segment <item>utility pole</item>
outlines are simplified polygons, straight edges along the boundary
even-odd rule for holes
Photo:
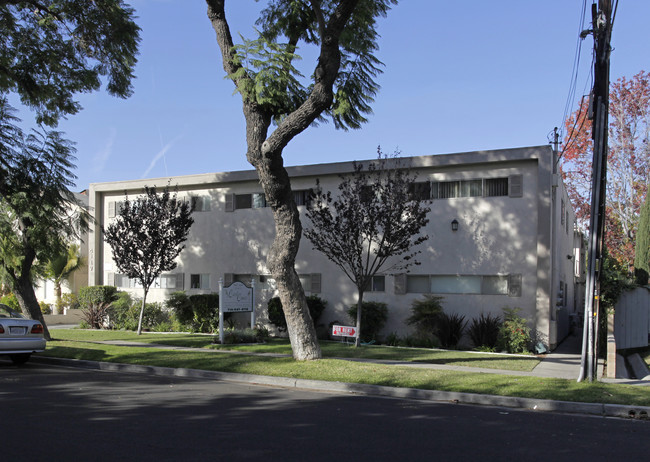
[[[594,38],[595,61],[594,66],[594,84],[590,100],[590,117],[592,121],[593,151],[591,205],[590,227],[588,247],[588,265],[587,270],[583,338],[580,375],[578,381],[586,379],[591,382],[596,378],[598,353],[597,349],[600,300],[600,279],[602,266],[604,229],[608,143],[608,122],[610,47],[612,24],[612,7],[611,0],[599,0],[597,9],[595,4],[592,5],[592,31]]]

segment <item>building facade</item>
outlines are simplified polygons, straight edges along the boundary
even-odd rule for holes
[[[583,259],[582,236],[574,231],[575,217],[560,176],[554,172],[555,154],[549,146],[533,147],[404,158],[400,161],[417,174],[417,191],[430,201],[430,221],[423,231],[430,237],[420,248],[419,265],[402,274],[378,274],[363,299],[385,302],[389,309],[389,319],[383,334],[407,335],[412,329],[406,323],[413,301],[427,294],[441,295],[445,312],[462,314],[469,320],[483,314],[503,315],[503,308],[519,308],[540,341],[552,348],[569,332],[570,317],[580,315]],[[148,300],[163,302],[173,291],[184,290],[187,294],[217,292],[220,279],[225,283],[255,281],[257,320],[265,322],[267,301],[275,294],[274,283],[266,267],[266,257],[274,236],[274,223],[255,170],[93,184],[90,188],[90,208],[95,220],[89,232],[88,275],[90,285],[111,284],[139,295],[138,284],[119,274],[112,260],[110,248],[104,243],[101,229],[113,220],[125,195],[132,199],[143,192],[144,186],[164,187],[168,184],[178,189],[178,196],[195,202],[194,223],[176,269],[160,277],[150,291]],[[356,303],[356,288],[338,268],[303,239],[295,266],[307,294],[317,294],[329,303],[320,321],[326,326],[332,321],[348,324],[347,308]],[[304,221],[305,203],[318,178],[322,188],[335,194],[342,175],[352,174],[353,162],[288,167],[295,199]]]

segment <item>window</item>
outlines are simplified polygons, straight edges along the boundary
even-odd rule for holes
[[[489,179],[485,179],[485,197],[508,196],[508,178],[491,178]]]
[[[479,179],[475,180],[461,181],[460,184],[460,197],[481,197],[483,194],[483,181]]]
[[[369,282],[368,288],[367,286],[365,291],[374,292],[385,292],[385,275],[374,275]]]
[[[211,207],[210,206],[210,198],[207,196],[191,196],[191,203],[193,207],[195,212],[205,212],[210,211]]]
[[[308,204],[313,193],[314,192],[310,189],[306,190],[297,190],[293,191],[294,195],[294,200],[297,206],[303,206]]]
[[[509,178],[493,178],[436,182],[431,183],[431,198],[436,199],[446,199],[464,197],[483,197],[508,196]]]
[[[266,199],[264,193],[254,193],[252,196],[253,208],[262,208],[267,207],[267,204]]]
[[[210,279],[209,274],[190,274],[190,289],[210,289]]]
[[[431,197],[431,183],[427,181],[428,182],[416,182],[409,184],[408,191],[410,200],[429,200]]]
[[[153,285],[152,283],[152,288],[171,289],[183,289],[183,273],[179,273],[175,274],[170,274],[162,275],[155,279]]]
[[[250,194],[236,194],[235,197],[235,208],[238,209],[247,209],[252,208],[252,195]]]
[[[520,274],[519,279],[511,283],[511,276],[493,275],[406,275],[406,292],[413,293],[454,294],[501,295],[520,296]],[[519,289],[514,287],[516,281],[519,283]]]

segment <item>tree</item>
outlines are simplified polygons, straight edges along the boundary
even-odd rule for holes
[[[246,123],[247,159],[257,170],[261,185],[274,216],[276,235],[267,257],[267,268],[276,281],[285,316],[294,358],[299,360],[320,359],[321,353],[314,327],[310,319],[305,295],[294,266],[302,232],[298,211],[291,189],[289,177],[283,165],[282,150],[292,139],[312,124],[329,116],[337,128],[359,128],[366,120],[364,115],[371,112],[370,104],[379,87],[374,80],[380,72],[380,62],[373,54],[377,49],[376,17],[385,16],[391,4],[397,4],[396,0],[272,0],[263,11],[257,23],[260,29],[258,38],[235,46],[225,12],[225,0],[206,0],[208,17],[215,32],[225,72],[233,81],[242,98]],[[310,81],[299,81],[301,75],[293,64],[297,59],[296,51],[300,42],[318,47],[319,56]],[[269,133],[272,122],[277,127]]]
[[[606,221],[605,243],[611,255],[620,265],[630,266],[634,260],[634,235],[638,223],[640,209],[650,181],[650,87],[650,73],[642,71],[628,80],[624,76],[611,84],[609,107],[610,120],[607,174]],[[566,121],[567,135],[564,144],[562,171],[570,197],[576,209],[579,224],[584,230],[589,222],[590,210],[591,170],[593,147],[591,121],[587,120],[589,108],[588,101],[583,101],[580,108]]]
[[[131,84],[140,29],[133,21],[133,11],[120,0],[87,1],[83,0],[36,1],[5,0],[0,3],[0,257],[0,277],[15,292],[24,315],[43,321],[31,280],[42,274],[43,264],[63,249],[71,236],[75,236],[85,223],[86,212],[69,204],[77,204],[69,188],[73,186],[74,148],[59,132],[52,130],[61,118],[78,113],[81,107],[75,99],[76,94],[100,89],[100,77],[107,77],[107,91],[114,96],[127,97],[132,93]],[[36,127],[25,134],[9,100],[9,96],[35,112]],[[47,327],[44,334],[49,338]]]
[[[118,269],[128,277],[139,281],[144,291],[137,332],[140,336],[142,328],[142,320],[148,292],[155,279],[163,272],[173,270],[177,265],[176,259],[184,248],[183,243],[186,239],[194,220],[191,216],[193,208],[189,203],[178,201],[175,193],[171,197],[168,186],[158,195],[155,187],[146,187],[144,196],[131,201],[127,198],[117,214],[115,221],[103,230],[106,242],[110,245],[115,263]]]
[[[419,263],[415,258],[421,251],[412,249],[427,240],[429,236],[420,234],[421,229],[429,222],[427,215],[430,210],[421,199],[430,197],[417,188],[414,175],[399,165],[398,159],[383,157],[380,151],[378,161],[369,163],[365,171],[363,164],[355,163],[354,174],[341,178],[338,196],[334,199],[330,191],[316,193],[313,201],[308,206],[307,217],[312,225],[304,233],[314,247],[340,268],[355,285],[358,292],[356,324],[357,333],[361,331],[361,318],[364,292],[370,287],[372,280],[381,270],[399,272]],[[360,341],[360,336],[356,337],[356,346]]]
[[[85,262],[79,251],[79,246],[75,244],[70,244],[68,248],[58,254],[53,256],[47,263],[46,270],[46,276],[53,280],[54,284],[56,300],[54,314],[61,314],[62,310],[62,303],[61,299],[62,291],[62,283],[83,266]]]
[[[34,278],[45,276],[45,263],[64,250],[70,236],[77,236],[80,229],[86,226],[86,209],[75,206],[76,200],[69,190],[74,177],[71,172],[73,147],[57,131],[33,131],[27,137],[15,123],[19,121],[6,103],[6,99],[0,98],[0,135],[3,150],[11,149],[11,156],[2,157],[8,167],[1,170],[0,189],[0,280],[9,286],[16,296],[23,313],[30,318],[40,320],[45,328],[45,337],[49,340],[49,332],[45,324],[33,287]]]
[[[634,264],[637,277],[637,282],[642,285],[647,285],[650,272],[650,200],[647,194],[640,214],[639,224],[636,235],[635,258]]]

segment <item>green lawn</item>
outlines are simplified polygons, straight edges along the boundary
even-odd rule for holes
[[[403,348],[369,345],[356,348],[345,343],[325,341],[320,344],[325,358],[348,358],[373,359],[462,366],[521,371],[532,371],[539,361],[535,356],[526,356],[478,353],[462,351]],[[123,331],[108,331],[69,329],[53,330],[52,335],[58,339],[81,341],[119,340],[148,343],[199,348],[209,348],[257,353],[273,353],[291,355],[291,348],[288,339],[271,339],[264,344],[254,345],[217,345],[212,342],[212,335],[145,333],[139,336],[133,332]]]
[[[330,359],[329,355],[339,356],[346,351],[351,355],[386,355],[387,347],[365,347],[356,350],[348,346],[327,342],[322,345],[327,358],[319,361],[297,362],[288,357],[274,357],[207,351],[212,345],[210,336],[175,334],[145,334],[138,336],[130,332],[67,330],[56,330],[52,333],[56,339],[48,343],[48,348],[42,355],[48,356],[134,364],[185,368],[275,376],[437,390],[583,402],[591,402],[650,406],[650,394],[646,388],[619,384],[591,383],[580,383],[570,380],[465,372],[432,370]],[[395,348],[395,355],[403,360],[424,360],[449,364],[476,363],[463,356],[474,354],[465,352],[440,352],[432,350],[412,350]],[[92,343],[101,340],[121,340],[200,347],[192,351],[165,350],[149,346],[131,347]],[[285,352],[288,345],[284,342],[273,341],[265,345],[269,352]],[[481,354],[474,361],[489,361],[483,356],[493,356]],[[261,350],[264,346],[250,347],[238,346],[239,350],[246,348]],[[526,360],[529,358],[513,358],[502,361]]]

